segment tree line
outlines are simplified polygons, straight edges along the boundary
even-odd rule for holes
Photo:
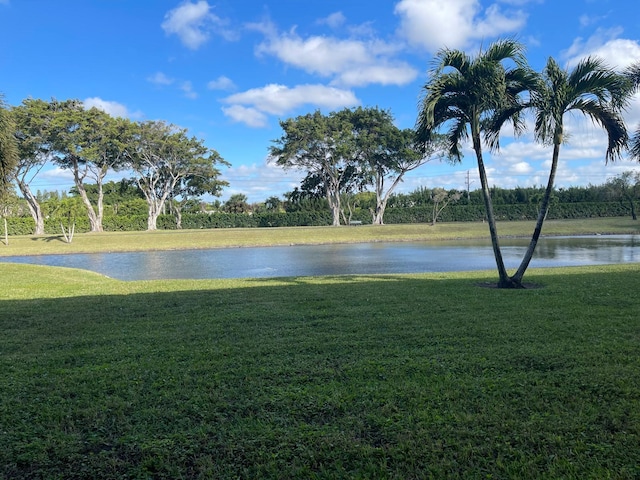
[[[332,220],[328,204],[321,192],[315,192],[314,196],[301,196],[297,193],[287,192],[282,197],[272,196],[260,202],[250,203],[245,194],[233,194],[225,201],[216,200],[207,202],[195,197],[182,204],[179,214],[167,201],[165,210],[158,218],[158,229],[198,228],[331,225]],[[551,197],[549,217],[557,219],[628,215],[635,219],[640,193],[640,171],[626,171],[599,185],[577,186],[555,189]],[[426,223],[486,220],[481,189],[471,191],[420,186],[412,191],[390,195],[386,210],[388,223]],[[138,230],[147,228],[148,207],[142,192],[130,178],[103,183],[104,230]],[[80,220],[86,217],[85,207],[76,189],[72,188],[69,193],[54,191],[36,191],[35,195],[45,219],[45,231],[50,234],[60,229],[60,222],[70,223],[69,219],[74,219],[81,231],[89,231],[89,223]],[[497,217],[501,220],[534,220],[545,191],[543,186],[506,188],[492,186],[490,190]],[[33,233],[33,222],[24,221],[30,216],[26,201],[14,195],[5,199],[2,215],[9,218],[12,235]],[[366,191],[353,194],[348,200],[352,210],[341,209],[348,219],[364,223],[373,223],[376,203],[375,193]],[[85,184],[86,193],[92,203],[96,203],[98,189],[96,184]]]
[[[2,107],[2,118],[6,119],[5,132],[10,132],[13,151],[4,155],[2,176],[5,196],[9,185],[14,184],[25,199],[35,224],[34,234],[44,234],[44,217],[39,199],[29,187],[34,178],[48,163],[73,173],[74,191],[81,200],[92,232],[103,231],[105,177],[112,172],[128,172],[133,174],[131,180],[146,201],[149,230],[156,230],[158,216],[163,212],[167,201],[179,213],[182,206],[191,198],[207,193],[218,197],[227,183],[220,179],[219,167],[228,164],[216,151],[205,147],[203,141],[187,134],[186,130],[162,121],[135,122],[122,118],[115,118],[97,108],[85,109],[79,100],[52,100],[28,99],[10,110]],[[94,195],[89,195],[88,185],[92,185]]]

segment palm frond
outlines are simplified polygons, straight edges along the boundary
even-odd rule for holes
[[[613,108],[620,109],[624,108],[628,103],[631,93],[629,86],[628,79],[622,74],[620,74],[605,66],[604,62],[598,59],[590,57],[579,63],[576,67],[569,75],[567,81],[572,88],[572,95],[576,97],[582,95],[595,97],[601,102],[609,102]]]
[[[506,60],[511,60],[519,67],[525,67],[527,64],[525,56],[525,48],[523,44],[513,39],[504,39],[493,42],[482,56],[483,61],[495,63],[500,63]]]
[[[449,158],[451,158],[453,163],[457,163],[461,162],[463,156],[460,147],[461,140],[466,140],[468,137],[467,122],[461,119],[452,122],[446,136],[449,149]]]
[[[606,162],[613,161],[619,158],[623,150],[627,145],[629,139],[626,127],[622,118],[617,111],[602,103],[592,99],[580,98],[571,105],[571,110],[576,110],[581,112],[590,118],[594,123],[604,128],[607,133],[608,139],[608,145],[606,153]]]
[[[637,161],[640,161],[640,128],[638,128],[632,137],[629,143],[629,152],[632,158]]]
[[[636,62],[631,65],[625,70],[624,74],[626,78],[630,81],[631,87],[633,91],[640,89],[640,62]]]
[[[465,53],[459,50],[444,48],[439,51],[435,56],[432,63],[432,67],[430,73],[431,78],[438,77],[446,68],[451,68],[459,72],[464,73],[472,62],[469,56]]]

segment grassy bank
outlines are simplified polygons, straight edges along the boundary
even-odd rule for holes
[[[477,285],[495,279],[493,272],[244,280],[121,282],[83,271],[0,263],[0,477],[11,478],[475,478],[640,478],[640,269],[639,265],[533,270],[528,277],[543,288],[519,291],[483,288]],[[328,230],[364,232],[365,228]]]
[[[23,236],[9,237],[9,245],[0,242],[0,256],[99,252],[106,251],[119,252],[126,251],[213,248],[325,243],[388,242],[399,241],[437,241],[467,238],[488,238],[488,226],[483,223],[458,223],[439,223],[434,226],[426,224],[404,224],[377,226],[367,225],[355,227],[299,227],[196,230],[142,232],[113,232],[76,234],[71,244],[64,243],[62,236]],[[592,219],[545,221],[543,235],[614,234],[640,233],[640,224],[627,218],[598,218]],[[500,236],[530,237],[534,222],[503,222],[498,225]]]

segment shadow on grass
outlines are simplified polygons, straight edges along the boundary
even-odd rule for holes
[[[211,287],[212,282],[196,282],[198,290],[144,292],[153,282],[134,283],[126,294],[85,294],[79,285],[76,296],[0,302],[0,465],[6,478],[112,478],[116,477],[191,478],[405,478],[498,477],[537,478],[636,477],[640,472],[640,362],[637,271],[536,276],[549,288],[517,292],[473,288],[482,275],[459,278],[390,275],[241,281],[239,288]],[[124,285],[114,281],[105,291]]]
[[[50,242],[59,241],[65,243],[67,243],[63,235],[49,235],[47,236],[39,236],[31,237],[29,238],[33,241],[37,241]]]

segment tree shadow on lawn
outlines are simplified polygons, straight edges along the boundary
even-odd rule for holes
[[[31,237],[29,238],[33,241],[40,241],[47,242],[59,241],[64,243],[68,243],[65,239],[63,235],[48,235],[46,236],[37,236]]]

